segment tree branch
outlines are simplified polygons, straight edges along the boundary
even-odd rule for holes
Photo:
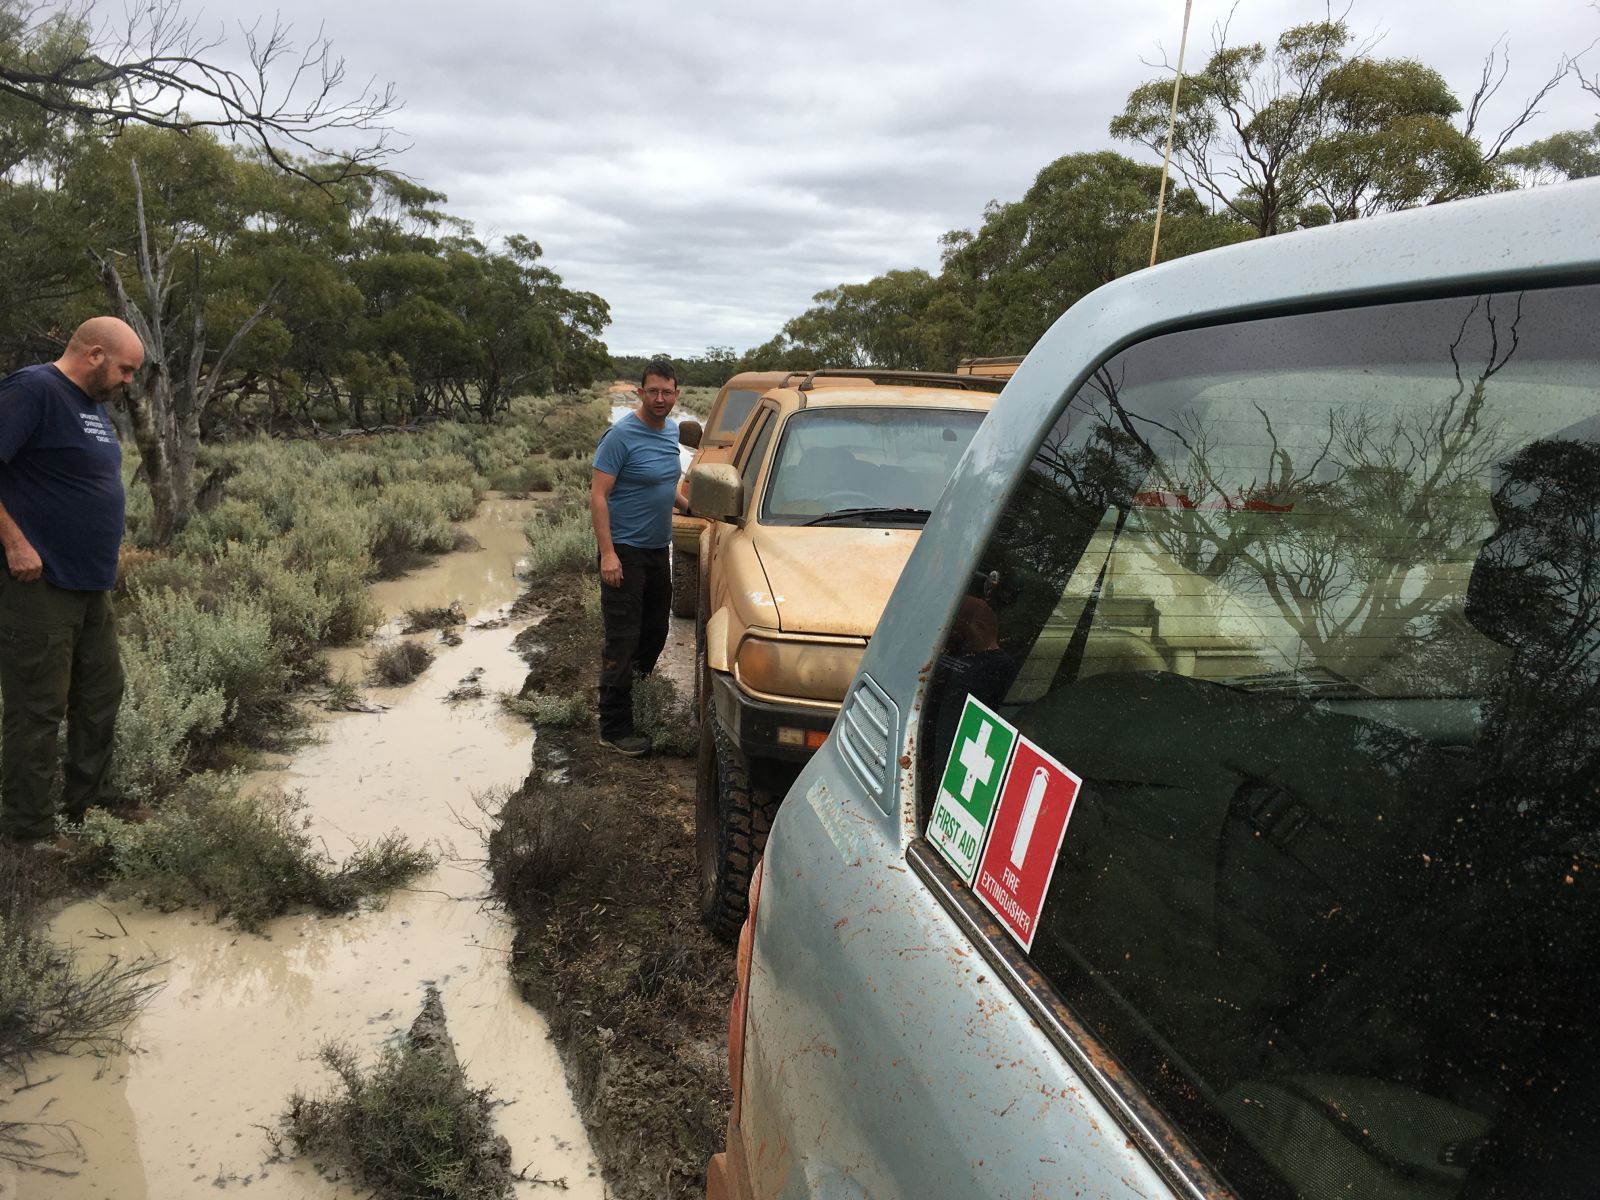
[[[103,130],[134,123],[182,131],[209,129],[259,147],[269,160],[286,173],[322,184],[373,173],[391,151],[389,121],[400,107],[392,84],[348,88],[345,63],[321,32],[298,53],[290,38],[291,27],[275,19],[271,26],[240,26],[249,67],[238,71],[211,61],[224,39],[202,37],[195,20],[182,15],[181,0],[153,0],[129,11],[126,26],[114,33],[110,24],[92,30],[93,0],[50,1],[18,9],[17,57],[0,60],[0,93]],[[348,130],[370,135],[361,146],[335,148]],[[335,163],[333,174],[308,169],[301,156]]]

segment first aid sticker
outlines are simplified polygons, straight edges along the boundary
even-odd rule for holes
[[[927,836],[966,884],[972,886],[985,839],[1018,737],[1017,729],[973,697],[968,696],[927,827]]]

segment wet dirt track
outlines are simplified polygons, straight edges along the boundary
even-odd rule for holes
[[[49,1081],[14,1097],[10,1118],[65,1122],[59,1152],[45,1161],[70,1176],[23,1174],[18,1194],[26,1198],[169,1198],[248,1190],[251,1199],[360,1196],[322,1179],[304,1162],[272,1162],[267,1137],[293,1090],[322,1091],[329,1079],[313,1058],[324,1041],[345,1040],[370,1062],[378,1046],[409,1026],[430,982],[443,993],[449,1026],[471,1085],[492,1090],[498,1129],[512,1142],[513,1165],[547,1181],[565,1177],[570,1197],[601,1197],[604,1189],[543,1019],[516,996],[504,965],[512,931],[483,899],[482,839],[462,823],[484,822],[472,798],[519,783],[528,768],[532,731],[500,713],[494,695],[520,686],[524,670],[510,643],[524,623],[463,631],[460,647],[433,646],[438,658],[419,681],[404,689],[371,689],[367,698],[392,707],[384,713],[333,716],[320,727],[326,739],[253,776],[252,785],[303,789],[316,833],[338,859],[352,843],[395,829],[440,848],[440,869],[378,910],[347,917],[288,917],[270,923],[266,938],[238,933],[191,911],[165,915],[130,904],[77,903],[52,925],[56,939],[78,946],[87,965],[107,955],[163,957],[166,986],[127,1034],[137,1051],[111,1059],[53,1058],[34,1064],[28,1078]],[[501,616],[519,590],[513,572],[531,503],[491,498],[465,527],[484,549],[451,555],[405,579],[377,585],[373,596],[393,619],[405,608],[461,604],[476,621]],[[483,698],[448,705],[444,695],[479,669]],[[360,650],[338,654],[333,673],[364,674]],[[542,1185],[522,1183],[518,1195],[552,1194]]]

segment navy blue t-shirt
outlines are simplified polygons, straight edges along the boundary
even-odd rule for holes
[[[631,411],[609,428],[597,448],[593,469],[616,477],[608,502],[612,542],[644,549],[666,548],[671,543],[673,502],[681,471],[678,422],[668,419],[661,430],[654,429]]]
[[[39,554],[45,579],[59,588],[77,591],[110,591],[115,585],[125,515],[120,446],[107,412],[51,363],[23,368],[0,381],[0,502]]]

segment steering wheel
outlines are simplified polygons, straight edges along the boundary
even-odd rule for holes
[[[843,492],[832,494],[825,498],[825,503],[831,506],[829,512],[855,508],[876,508],[887,507],[877,498],[861,492]]]

